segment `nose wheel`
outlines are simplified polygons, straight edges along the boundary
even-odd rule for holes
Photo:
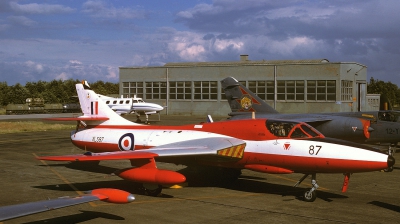
[[[395,144],[393,144],[393,148],[391,143],[390,145],[389,143],[388,150],[388,155],[390,156],[394,156],[396,152],[396,147],[397,143]],[[393,170],[393,166],[391,166],[386,169],[384,169],[384,172],[392,172]]]
[[[312,188],[304,192],[303,197],[304,201],[308,202],[312,202],[315,201],[317,196],[316,191],[319,186],[318,185],[316,179],[316,175],[314,172],[312,175],[311,182]],[[305,174],[294,186],[295,187],[297,187],[304,179],[308,177],[309,174]]]
[[[312,191],[311,189],[305,192],[304,193],[303,197],[304,201],[308,202],[312,202],[316,200],[317,194],[316,196],[316,191]]]

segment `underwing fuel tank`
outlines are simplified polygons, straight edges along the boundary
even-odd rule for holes
[[[363,119],[351,117],[343,117],[332,121],[324,122],[313,124],[311,125],[326,136],[328,136],[332,138],[347,139],[354,141],[357,140],[364,141],[370,138],[370,132],[374,130],[370,126],[370,121]]]
[[[182,183],[186,181],[186,177],[183,175],[177,172],[169,170],[165,170],[154,168],[148,169],[150,168],[143,168],[137,167],[139,168],[129,168],[121,170],[115,172],[116,175],[126,180],[143,183],[159,184],[164,185],[177,184]]]

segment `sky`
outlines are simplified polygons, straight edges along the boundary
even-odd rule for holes
[[[73,79],[119,83],[119,67],[161,66],[169,62],[190,62],[239,61],[241,53],[249,55],[249,60],[278,60],[327,59],[332,62],[356,62],[367,66],[368,82],[371,77],[400,86],[400,5],[397,0],[337,0],[333,1],[323,0],[287,0],[283,1],[269,0],[249,0],[245,1],[223,0],[150,0],[101,0],[78,1],[73,0],[0,0],[0,81],[12,85],[19,83],[23,85],[30,82]]]

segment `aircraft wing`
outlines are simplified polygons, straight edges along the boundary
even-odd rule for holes
[[[116,189],[105,188],[103,189],[97,189],[92,191],[88,194],[76,197],[65,197],[54,199],[27,203],[15,205],[0,207],[0,221],[2,221],[24,216],[52,210],[80,204],[88,202],[101,200],[112,203],[126,203],[134,201],[134,196],[124,191]]]
[[[53,156],[38,157],[39,160],[62,161],[89,161],[112,160],[118,160],[129,159],[127,160],[161,157],[193,156],[205,156],[203,155],[226,157],[239,159],[243,157],[246,143],[242,140],[234,138],[222,137],[214,137],[212,138],[198,139],[185,141],[169,144],[157,146],[152,148],[143,150],[125,151],[98,153],[88,153],[77,155]]]
[[[55,118],[45,118],[45,120],[62,121],[102,121],[109,120],[109,118],[105,117],[86,117],[80,116],[82,117],[71,117]]]

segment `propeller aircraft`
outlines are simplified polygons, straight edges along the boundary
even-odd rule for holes
[[[164,107],[154,103],[149,103],[145,102],[140,98],[136,97],[136,95],[132,98],[117,98],[106,96],[99,94],[97,95],[114,111],[118,114],[121,115],[129,114],[133,113],[137,115],[138,119],[137,118],[137,122],[142,122],[139,118],[140,115],[145,115],[146,119],[145,123],[148,123],[148,115],[159,113],[164,109]]]

